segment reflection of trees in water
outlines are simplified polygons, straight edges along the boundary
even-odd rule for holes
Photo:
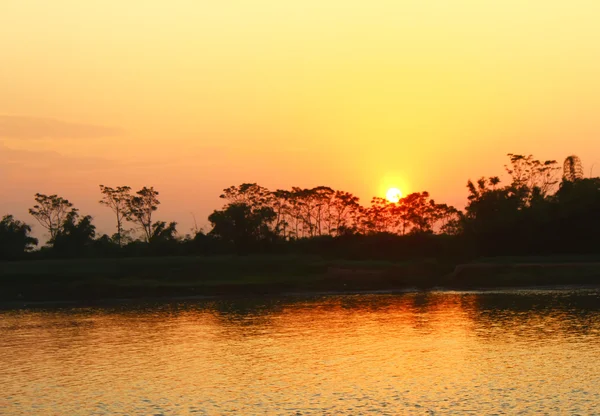
[[[242,331],[249,331],[254,328],[261,330],[280,328],[284,326],[292,327],[296,325],[305,326],[314,323],[326,321],[329,326],[345,326],[360,325],[370,320],[375,321],[385,320],[391,324],[416,329],[428,329],[431,325],[431,312],[436,311],[438,318],[450,309],[454,312],[462,310],[461,299],[454,295],[442,295],[425,292],[391,295],[327,295],[319,296],[221,300],[204,303],[203,310],[209,312],[222,325],[230,330],[237,328]]]
[[[349,321],[360,315],[372,314],[371,319],[387,318],[392,323],[422,330],[438,327],[440,323],[467,325],[477,335],[495,336],[509,332],[513,334],[538,332],[554,336],[569,334],[590,334],[600,329],[600,295],[596,292],[581,292],[561,291],[539,292],[464,293],[421,292],[398,295],[351,295],[279,298],[246,300],[239,299],[213,302],[204,306],[222,324],[244,328],[285,324],[279,318],[284,316],[290,319],[294,316],[305,314],[314,317],[330,317]]]
[[[301,328],[309,329],[324,326],[357,328],[370,322],[395,330],[406,329],[429,333],[458,327],[479,337],[503,338],[539,333],[545,336],[590,335],[600,331],[600,293],[592,291],[549,291],[513,292],[507,291],[490,293],[440,292],[422,292],[390,295],[386,294],[233,298],[114,305],[103,308],[70,309],[40,311],[40,323],[35,318],[29,321],[30,325],[42,325],[45,331],[52,333],[68,331],[74,335],[93,337],[99,327],[117,326],[121,335],[142,336],[159,336],[198,326],[213,328],[221,336],[236,336],[245,337]]]
[[[499,333],[516,335],[539,333],[549,337],[561,337],[568,334],[577,335],[590,335],[600,330],[600,294],[596,292],[564,292],[555,291],[549,292],[498,293],[477,295],[476,307],[469,311],[469,315],[475,324],[476,333],[485,336],[493,336]]]

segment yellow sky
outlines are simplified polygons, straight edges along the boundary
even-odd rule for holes
[[[243,182],[258,182],[270,188],[327,185],[357,193],[365,203],[374,195],[384,196],[387,186],[397,186],[406,192],[428,190],[436,200],[464,205],[466,179],[501,173],[506,153],[532,153],[541,158],[561,159],[572,153],[580,155],[587,168],[600,159],[600,24],[600,3],[596,0],[500,0],[396,0],[367,2],[363,0],[242,1],[2,0],[0,6],[0,211],[34,222],[25,214],[35,192],[60,193],[97,218],[103,232],[111,231],[109,213],[97,204],[99,185],[154,185],[161,193],[163,203],[156,217],[181,222],[183,233],[190,227],[192,211],[203,224],[208,213],[218,206],[220,189]]]

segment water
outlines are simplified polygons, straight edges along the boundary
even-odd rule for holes
[[[134,306],[117,305],[89,308],[53,308],[0,311],[0,414],[353,414],[550,414],[600,414],[600,292],[596,290],[562,291],[513,291],[489,293],[429,293],[397,295],[358,295],[181,302]]]

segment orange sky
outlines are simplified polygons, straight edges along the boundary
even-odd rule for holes
[[[600,3],[596,0],[507,0],[486,3],[479,0],[345,0],[285,2],[274,0],[204,2],[195,0],[152,1],[90,0],[2,0],[0,10],[0,214],[11,213],[33,224],[27,212],[35,192],[59,193],[96,218],[100,232],[113,232],[109,211],[98,205],[98,185],[155,186],[163,198],[156,219],[179,221],[184,234],[192,225],[191,211],[203,226],[209,213],[220,205],[220,189],[244,182],[257,182],[270,188],[327,185],[356,193],[366,203],[373,195],[384,196],[387,186],[397,186],[405,192],[428,190],[437,201],[464,205],[466,179],[502,173],[507,153],[531,153],[540,158],[561,159],[572,153],[580,155],[587,170],[600,159],[600,24]]]

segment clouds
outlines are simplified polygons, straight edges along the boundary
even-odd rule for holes
[[[0,139],[20,139],[24,140],[39,139],[82,139],[108,137],[116,136],[123,133],[123,129],[107,126],[76,123],[69,122],[48,118],[21,116],[0,115]]]
[[[7,173],[10,172],[18,173],[20,177],[26,176],[25,167],[30,174],[32,170],[36,172],[42,171],[47,175],[51,176],[53,172],[82,172],[91,170],[114,169],[117,165],[113,160],[93,156],[79,157],[63,155],[54,151],[16,149],[11,148],[0,142],[0,165]]]

